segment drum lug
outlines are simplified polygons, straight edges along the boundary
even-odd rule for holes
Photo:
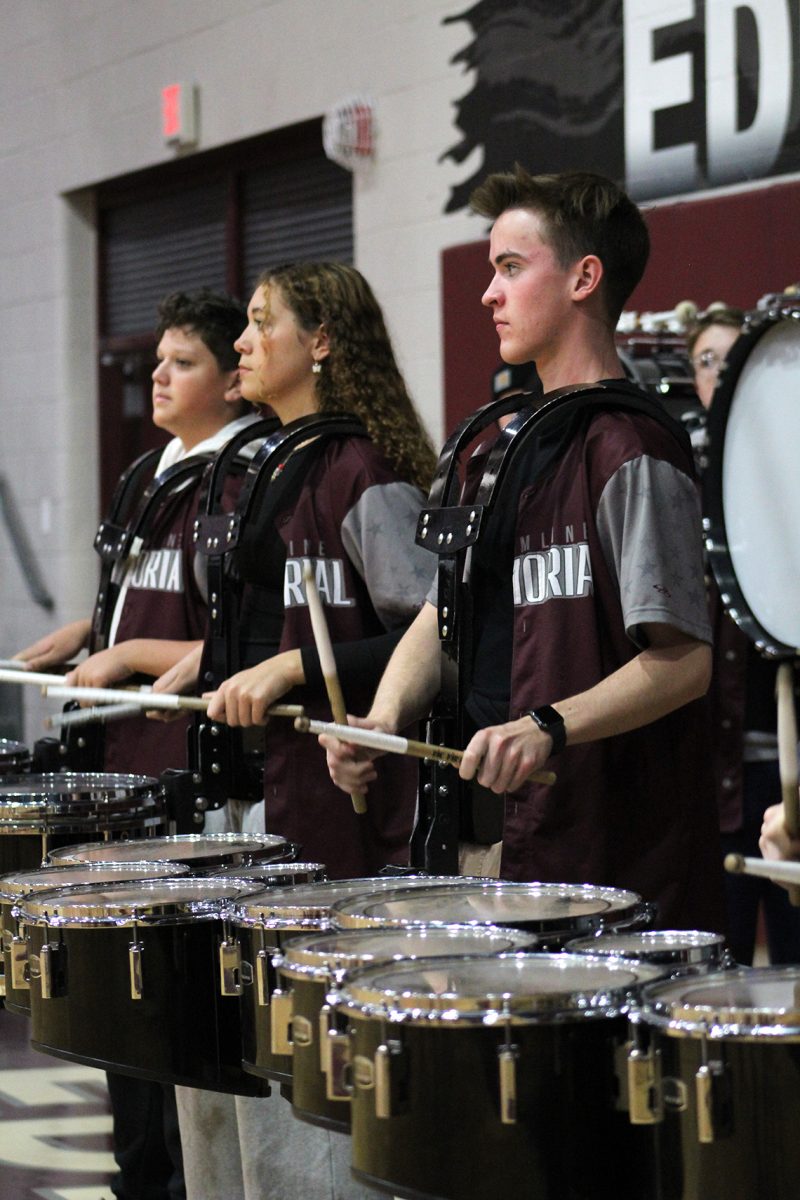
[[[403,1054],[403,1046],[399,1041],[391,1040],[378,1046],[375,1052],[374,1063],[375,1116],[380,1119],[388,1119],[398,1114],[398,1092],[400,1081],[398,1069],[399,1061]]]
[[[517,1124],[517,1080],[516,1063],[519,1056],[519,1047],[510,1043],[504,1043],[498,1050],[500,1096],[500,1115],[501,1123],[507,1125]]]
[[[325,1072],[326,1080],[326,1095],[329,1101],[349,1101],[352,1095],[351,1066],[351,1038],[348,1032],[329,1028],[327,1035],[328,1042],[327,1057],[328,1066]]]
[[[28,939],[15,935],[11,940],[10,947],[11,984],[14,989],[21,990],[30,988],[29,977],[28,946]]]
[[[129,959],[130,991],[131,999],[140,1000],[143,996],[143,981],[142,968],[143,944],[137,941],[131,941],[129,945]]]
[[[242,964],[240,942],[224,940],[220,944],[219,951],[220,973],[220,987],[222,996],[240,996],[243,992],[241,969]]]
[[[635,1125],[649,1125],[661,1122],[664,1115],[661,1079],[661,1053],[651,1047],[647,1050],[642,1050],[632,1043],[629,1049],[627,1060],[627,1078],[628,1106],[630,1122]]]
[[[729,1079],[724,1063],[717,1061],[709,1061],[700,1066],[695,1077],[695,1092],[696,1098],[698,1139],[701,1144],[711,1144],[720,1136],[731,1132],[730,1112]]]
[[[331,1052],[330,1039],[333,1032],[331,1024],[332,1007],[325,1003],[320,1010],[318,1021],[319,1025],[320,1071],[328,1077],[331,1067]]]
[[[30,977],[40,977],[41,999],[51,999],[65,996],[67,992],[66,983],[66,951],[63,945],[43,944],[38,959],[31,955],[30,966]]]
[[[264,948],[257,951],[256,962],[256,970],[255,975],[256,979],[257,1003],[259,1007],[268,1007],[270,1003],[269,964],[269,959],[267,951]]]
[[[305,1048],[313,1044],[313,1025],[308,1019],[296,1013],[292,1019],[292,1027],[291,1031],[292,1041],[292,1046],[297,1045]]]
[[[270,1002],[271,1046],[273,1054],[289,1055],[293,1054],[292,1038],[293,992],[276,989],[272,994]]]

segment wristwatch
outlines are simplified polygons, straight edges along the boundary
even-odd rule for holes
[[[526,710],[524,714],[530,717],[543,731],[551,736],[552,742],[551,756],[560,753],[566,745],[566,732],[564,720],[560,713],[550,705],[546,705],[530,710]]]

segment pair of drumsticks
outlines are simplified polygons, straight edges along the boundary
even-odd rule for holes
[[[267,715],[293,718],[296,731],[317,735],[326,734],[365,748],[430,760],[457,768],[463,757],[462,751],[373,730],[348,725],[346,707],[339,679],[331,642],[311,563],[307,561],[304,568],[304,578],[315,645],[334,721],[326,722],[309,719],[300,705],[272,705]],[[139,690],[66,686],[63,676],[27,672],[18,660],[6,660],[0,668],[0,682],[39,684],[47,697],[88,701],[103,707],[84,710],[85,714],[64,714],[52,722],[62,724],[132,715],[143,709],[206,711],[210,701],[206,698]],[[555,783],[555,773],[542,769],[531,774],[530,781],[548,784]],[[351,797],[355,813],[364,814],[367,808],[365,795],[354,793]]]

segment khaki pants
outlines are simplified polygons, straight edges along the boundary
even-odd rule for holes
[[[463,842],[459,844],[459,874],[475,876],[486,878],[499,878],[502,852],[502,841],[487,845]]]

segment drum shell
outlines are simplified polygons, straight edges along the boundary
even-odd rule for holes
[[[222,922],[213,918],[138,926],[135,937],[142,947],[143,999],[132,1000],[128,948],[133,938],[132,928],[51,928],[43,924],[28,926],[32,956],[40,955],[45,944],[61,948],[66,962],[65,994],[45,1000],[36,977],[31,982],[31,1042],[34,1047],[63,1058],[123,1074],[175,1084],[251,1096],[269,1094],[262,1082],[241,1070],[241,1029],[238,997],[220,995],[218,949],[222,935]]]
[[[11,954],[12,939],[16,936],[23,936],[25,928],[12,914],[14,907],[21,900],[38,892],[69,886],[74,868],[47,867],[31,873],[41,877],[13,896],[4,886],[4,877],[0,877],[0,936],[2,940],[2,972],[0,976],[6,1009],[19,1015],[30,1017],[30,989],[15,987],[12,981]],[[123,868],[113,873],[116,878],[144,879],[187,874],[187,869],[177,864],[151,863],[133,865],[139,868],[136,874],[132,867],[128,876]],[[93,870],[87,867],[83,871],[88,877],[85,882],[92,882],[92,875],[102,874],[107,878],[111,872],[107,869]]]
[[[616,1045],[625,1038],[625,1018],[571,1021],[513,1028],[512,1042],[517,1047],[518,1115],[516,1124],[508,1125],[500,1121],[497,1051],[504,1039],[501,1030],[484,1027],[385,1026],[378,1020],[351,1015],[349,1020],[354,1087],[351,1104],[354,1176],[397,1196],[443,1200],[495,1200],[499,1197],[525,1197],[530,1200],[648,1200],[657,1195],[653,1129],[631,1126],[626,1112],[615,1110],[616,1081],[614,1063]],[[402,1047],[397,1072],[402,1079],[396,1113],[387,1119],[375,1116],[375,1092],[361,1064],[374,1062],[376,1051],[388,1038]]]
[[[263,1079],[290,1086],[293,1079],[293,1055],[275,1053],[272,1048],[271,1016],[271,999],[279,983],[272,959],[291,937],[314,928],[321,932],[330,927],[327,919],[321,918],[314,924],[305,919],[302,925],[277,929],[266,927],[262,924],[241,927],[238,931],[242,948],[244,986],[241,997],[241,1057],[244,1070]],[[260,956],[267,979],[266,997],[270,1003],[260,1004],[256,982],[257,963]]]
[[[713,1037],[704,1038],[654,1021],[646,998],[634,1021],[638,1045],[660,1055],[661,1087],[666,1097],[659,1131],[657,1161],[663,1200],[794,1200],[800,1186],[800,1140],[797,1136],[798,1097],[800,1093],[800,1030],[765,1030],[761,1036],[737,1036],[737,1016],[731,1016],[729,1029],[717,1024]],[[721,1072],[715,1083],[714,1141],[700,1141],[697,1084],[698,1070],[708,1063]],[[754,980],[770,975],[767,969],[746,972]],[[800,984],[800,968],[781,968],[795,971]],[[709,982],[725,977],[709,975]]]
[[[327,1079],[321,1064],[322,1038],[321,1018],[325,1009],[328,1027],[341,1024],[327,1002],[329,993],[346,981],[349,973],[366,965],[452,953],[487,957],[527,950],[535,946],[535,937],[518,931],[485,927],[451,926],[402,930],[354,930],[328,936],[295,938],[288,942],[275,966],[280,988],[291,993],[293,1050],[292,1055],[292,1099],[295,1115],[313,1124],[346,1132],[350,1129],[349,1097],[330,1099],[327,1092]]]

